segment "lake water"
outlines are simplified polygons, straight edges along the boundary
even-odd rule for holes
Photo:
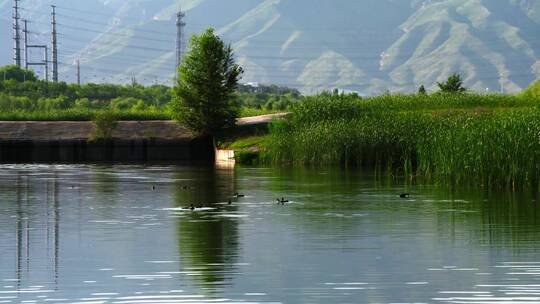
[[[218,169],[199,167],[154,166],[4,165],[0,167],[0,303],[409,303],[540,303],[540,207],[533,193],[491,193],[481,189],[458,190],[444,187],[408,185],[404,182],[376,179],[371,174],[328,169],[308,170],[253,168]],[[191,211],[180,210],[191,204],[203,204],[206,209]],[[278,196],[292,201],[284,206],[275,204]],[[411,199],[398,198],[401,192],[411,192]],[[237,192],[247,195],[227,202]]]

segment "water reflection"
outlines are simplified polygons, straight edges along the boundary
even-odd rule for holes
[[[256,168],[148,167],[127,166],[109,167],[79,166],[0,166],[0,302],[11,303],[55,303],[54,299],[67,299],[61,302],[137,303],[172,302],[235,302],[330,303],[455,302],[470,303],[489,302],[490,298],[512,303],[518,296],[524,303],[535,302],[533,294],[539,293],[540,205],[535,191],[518,193],[489,191],[485,189],[456,189],[389,179],[379,180],[368,173],[328,169],[304,170]],[[182,212],[174,208],[193,204],[216,208],[205,212]],[[283,196],[292,202],[278,207],[275,199]],[[246,193],[246,198],[229,200],[235,192]],[[397,195],[404,190],[411,193],[411,199],[402,199]]]
[[[95,186],[96,193],[102,197],[108,199],[106,200],[114,202],[114,199],[112,199],[117,193],[117,186],[118,178],[115,171],[109,168],[105,167],[90,167],[92,174],[92,182]]]
[[[215,218],[212,214],[201,212],[186,212],[178,215],[177,226],[177,231],[181,264],[184,270],[189,270],[194,278],[206,289],[212,289],[225,286],[230,283],[231,274],[235,272],[235,265],[237,258],[239,246],[238,223],[234,220],[226,220]],[[177,172],[175,176],[175,206],[180,207],[204,205],[206,207],[220,208],[226,205],[229,212],[237,212],[237,206],[228,203],[235,191],[234,168],[218,168],[208,167],[189,172],[189,178],[186,178],[186,173],[182,171]],[[189,179],[189,183],[185,182]]]
[[[60,211],[59,192],[60,186],[57,175],[55,174],[53,182],[53,202],[54,230],[53,228],[54,234],[54,280],[55,290],[58,289],[59,267],[59,259],[60,237],[59,238],[60,230]],[[47,218],[47,224],[49,221]]]
[[[328,168],[319,170],[299,169],[270,169],[262,175],[271,174],[267,187],[278,197],[284,194],[295,202],[285,212],[293,216],[294,225],[300,225],[314,235],[337,239],[357,238],[360,231],[371,231],[375,233],[396,232],[396,229],[415,231],[417,233],[424,231],[437,232],[439,240],[448,240],[456,244],[463,243],[508,250],[515,248],[533,250],[540,235],[540,200],[537,191],[515,192],[468,188],[458,189],[433,185],[425,185],[411,184],[409,180],[382,179],[362,172]],[[405,200],[398,197],[401,192],[412,192],[411,198]],[[284,217],[288,222],[292,218]]]
[[[23,191],[22,178],[17,174],[16,191],[16,243],[15,249],[16,251],[16,276],[18,284],[20,283],[21,279],[21,270],[23,246],[23,240],[24,228],[23,218],[24,218],[22,206],[22,199]]]
[[[15,188],[1,187],[8,193],[15,192],[14,216],[15,220],[15,280],[19,289],[25,281],[29,279],[36,262],[42,259],[52,260],[53,276],[51,280],[57,288],[58,284],[60,257],[60,204],[59,200],[60,184],[59,179],[55,173],[42,182],[38,179],[18,172],[15,178]]]

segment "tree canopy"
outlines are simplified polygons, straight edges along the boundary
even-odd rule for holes
[[[174,91],[174,115],[176,119],[196,133],[203,136],[214,134],[224,127],[234,126],[238,115],[239,107],[233,96],[244,69],[235,63],[233,51],[230,45],[226,45],[220,37],[218,37],[211,28],[198,35],[193,35],[190,41],[188,53],[184,57],[178,71],[178,75]]]
[[[30,70],[26,70],[19,67],[15,65],[8,65],[0,67],[0,81],[4,81],[13,80],[19,82],[30,81],[34,81],[38,80],[34,72]]]
[[[453,75],[449,76],[446,82],[438,82],[437,84],[441,92],[446,93],[457,93],[464,92],[467,90],[463,85],[463,80],[462,80],[460,75],[458,74],[451,74]]]
[[[426,95],[427,93],[427,92],[424,85],[423,84],[419,87],[418,94],[422,95]]]

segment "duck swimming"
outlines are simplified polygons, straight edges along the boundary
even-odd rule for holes
[[[399,195],[401,199],[402,198],[409,198],[410,196],[410,194],[408,193],[403,193]]]
[[[242,198],[246,196],[244,194],[240,194],[237,192],[235,192],[234,197],[237,198]]]
[[[285,203],[289,203],[289,200],[286,200],[282,197],[281,199],[277,198],[276,201],[277,199],[277,204],[285,205]]]

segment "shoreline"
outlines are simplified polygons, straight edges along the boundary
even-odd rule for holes
[[[149,162],[204,161],[213,162],[215,157],[214,141],[210,138],[200,138],[194,135],[191,131],[172,120],[153,120],[149,121],[118,121],[109,139],[92,139],[96,128],[92,121],[0,121],[0,163],[17,162]],[[237,134],[248,134],[252,132],[258,132],[273,120],[285,117],[288,113],[279,113],[238,119],[237,128],[224,131],[226,136]]]

